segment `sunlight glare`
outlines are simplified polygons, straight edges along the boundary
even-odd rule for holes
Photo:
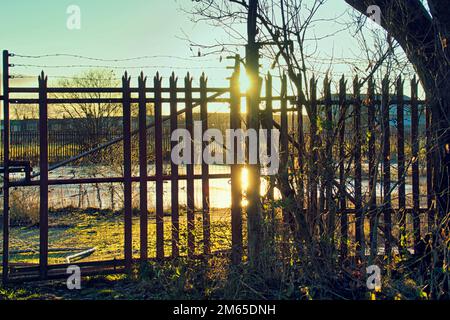
[[[247,193],[245,192],[247,191],[249,186],[248,179],[248,175],[249,173],[247,168],[243,168],[241,172],[241,185],[243,193]],[[247,207],[248,205],[248,200],[244,198],[243,198],[241,203],[242,207]]]
[[[241,172],[241,177],[242,189],[244,192],[247,191],[249,185],[248,182],[249,173],[247,168],[243,168]]]
[[[241,93],[245,93],[250,89],[251,83],[250,79],[247,74],[246,72],[241,72],[239,77],[239,81],[240,89]]]

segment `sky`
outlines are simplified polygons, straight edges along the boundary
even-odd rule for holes
[[[231,65],[231,61],[224,59],[220,61],[219,55],[194,58],[187,40],[183,39],[187,36],[194,41],[208,44],[228,40],[222,31],[204,23],[196,24],[191,21],[189,15],[180,9],[192,6],[192,0],[133,0],[121,1],[99,0],[39,0],[21,0],[19,1],[2,1],[0,12],[0,49],[7,49],[18,55],[42,55],[58,53],[78,55],[106,59],[120,59],[144,56],[159,56],[143,60],[115,63],[94,61],[65,57],[33,59],[14,57],[10,61],[17,66],[12,69],[13,74],[25,76],[24,79],[14,80],[12,84],[23,85],[36,82],[31,76],[37,76],[43,68],[52,80],[57,80],[58,76],[73,76],[87,68],[52,68],[48,66],[89,65],[116,66],[115,72],[119,76],[125,71],[125,67],[135,67],[128,70],[132,77],[137,77],[141,70],[137,67],[146,66],[142,70],[148,75],[154,75],[158,70],[166,80],[174,70],[181,78],[189,71],[197,80],[203,71],[208,75],[209,83],[219,85],[225,82],[231,71],[226,69],[226,65]],[[349,48],[356,44],[350,31],[339,33],[331,39],[321,42],[317,57],[347,57],[351,55]],[[349,9],[343,0],[329,0],[319,13],[319,18],[337,17]],[[66,25],[69,15],[66,11],[70,5],[77,5],[81,11],[81,30],[69,30]],[[312,32],[319,36],[339,27],[335,22],[318,23]],[[350,19],[347,14],[339,18],[343,21]],[[241,56],[245,54],[243,46],[238,49]],[[36,67],[24,67],[19,64],[36,65]],[[335,66],[335,71],[340,72],[339,66]],[[263,74],[269,70],[262,70]]]

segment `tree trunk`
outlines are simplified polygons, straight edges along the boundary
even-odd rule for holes
[[[450,169],[450,134],[449,130],[450,126],[449,120],[450,104],[450,83],[445,75],[427,74],[420,75],[427,97],[428,106],[431,110],[431,120],[432,142],[431,149],[427,152],[432,152],[433,164],[433,188],[436,199],[436,205],[439,221],[443,221],[446,214],[450,212],[450,203],[449,199],[450,195],[449,189]],[[442,226],[448,228],[448,220],[446,226]]]

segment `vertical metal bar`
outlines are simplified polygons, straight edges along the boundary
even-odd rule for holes
[[[305,141],[304,136],[304,124],[303,117],[304,103],[301,98],[304,98],[303,89],[302,78],[300,74],[297,77],[298,81],[296,85],[297,89],[297,104],[298,122],[298,126],[297,130],[298,138],[297,137],[299,147],[298,154],[298,162],[300,178],[299,181],[299,188],[300,210],[300,214],[304,215],[305,196],[304,173],[305,173],[304,156]]]
[[[378,251],[378,221],[377,198],[377,192],[376,188],[377,182],[377,171],[376,148],[375,142],[376,140],[376,127],[375,123],[376,117],[375,92],[373,79],[371,76],[368,81],[368,91],[366,103],[368,110],[368,129],[369,143],[368,147],[369,169],[369,195],[370,197],[369,202],[370,224],[370,263],[372,263]]]
[[[427,175],[426,180],[427,198],[428,220],[428,224],[429,232],[431,232],[435,225],[435,216],[433,206],[433,199],[434,197],[432,173],[433,172],[432,149],[432,116],[431,107],[425,104],[426,122],[426,151],[427,149],[426,158],[426,167]],[[414,77],[414,81],[417,82],[415,78]]]
[[[158,72],[154,78],[155,100],[155,160],[156,182],[156,255],[158,259],[164,258],[164,222],[163,199],[163,188],[164,184],[163,177],[163,134],[162,111],[162,96],[161,85],[162,79]]]
[[[287,78],[284,73],[281,79],[281,83],[280,98],[281,98],[280,105],[281,109],[280,126],[281,131],[280,134],[280,163],[279,174],[281,179],[286,181],[290,180],[288,175],[289,171],[288,163],[289,157],[289,136],[287,104]],[[283,226],[282,237],[282,247],[281,252],[284,257],[288,252],[289,230],[291,230],[294,237],[296,232],[295,222],[292,217],[286,209],[282,209]],[[286,201],[287,199],[284,193],[283,196],[283,200]]]
[[[3,137],[3,164],[4,168],[3,189],[3,249],[2,272],[2,278],[3,284],[6,284],[8,280],[9,262],[9,229],[10,225],[9,202],[9,196],[10,192],[9,182],[10,140],[10,121],[9,98],[9,81],[10,77],[9,72],[9,52],[5,50],[3,53]]]
[[[241,148],[240,141],[234,137],[233,145],[233,149],[226,152],[233,152],[233,158],[234,162],[231,166],[231,209],[232,245],[232,263],[237,264],[241,263],[243,250],[242,228],[242,180],[241,182],[242,165],[237,163],[238,148]],[[240,116],[241,102],[239,80],[239,68],[233,74],[230,81],[230,129],[241,129],[241,120]]]
[[[207,163],[202,159],[202,188],[203,224],[203,231],[204,253],[209,254],[211,253],[210,232],[210,208],[209,173],[209,167]],[[208,129],[208,119],[207,90],[207,79],[204,73],[200,80],[200,105],[202,128],[202,137],[204,137],[205,133]],[[203,140],[202,146],[202,150],[206,150],[209,143]]]
[[[280,103],[281,111],[280,125],[281,127],[280,138],[281,142],[280,147],[280,174],[283,179],[288,179],[288,170],[289,148],[288,123],[287,104],[287,78],[284,74],[281,80],[281,86],[280,95],[281,99]],[[289,223],[289,218],[286,210],[282,210],[283,212],[283,223],[287,229]],[[286,228],[284,233],[286,236],[288,233]]]
[[[348,225],[347,208],[346,197],[344,191],[346,187],[345,162],[346,155],[345,150],[345,139],[346,121],[347,107],[346,86],[346,82],[344,76],[342,76],[339,86],[339,97],[340,113],[339,136],[339,180],[341,192],[340,190],[339,195],[339,204],[341,215],[341,258],[344,259],[347,257],[348,252],[348,248],[347,244],[348,240]]]
[[[190,162],[187,166],[187,183],[186,187],[187,195],[187,213],[188,241],[188,256],[192,257],[195,253],[195,209],[194,186],[194,144],[192,138],[191,141],[187,142],[190,146],[191,153]],[[191,137],[194,137],[193,118],[192,90],[192,79],[189,73],[188,73],[185,79],[185,91],[186,113],[186,128],[190,134]]]
[[[179,170],[178,166],[175,162],[171,161],[171,205],[172,213],[171,217],[172,227],[172,257],[179,257],[179,239],[180,235],[179,224],[179,183],[178,178],[179,174]],[[178,129],[177,102],[177,78],[173,72],[170,78],[170,128],[171,134]],[[178,141],[171,141],[171,149],[173,150],[178,145]]]
[[[413,230],[414,248],[416,249],[420,241],[420,197],[420,191],[419,184],[420,186],[419,175],[419,135],[418,128],[419,124],[418,105],[418,83],[414,78],[411,84],[411,135],[412,155],[413,159],[412,166],[412,175],[413,209]]]
[[[385,77],[382,83],[382,119],[383,141],[383,203],[384,225],[385,247],[385,255],[390,256],[391,252],[391,242],[390,244],[392,230],[391,211],[392,206],[391,203],[391,182],[390,159],[390,114],[389,83],[389,79]]]
[[[148,187],[147,175],[148,177],[147,164],[147,121],[146,90],[146,81],[147,79],[142,72],[138,80],[139,92],[139,163],[140,173],[139,177],[140,189],[140,256],[142,264],[148,260],[148,205],[147,201]]]
[[[42,71],[39,79],[39,119],[40,141],[40,222],[39,226],[40,230],[40,257],[39,262],[41,279],[47,279],[48,263],[48,190],[48,115],[47,92],[47,78]]]
[[[360,86],[358,77],[355,77],[353,84],[353,92],[354,100],[353,104],[354,116],[355,144],[354,148],[355,192],[355,200],[356,218],[355,235],[357,246],[357,254],[361,260],[365,257],[365,249],[364,226],[364,214],[362,206],[362,154],[361,147],[362,143],[361,122],[361,105]]]
[[[131,137],[131,105],[130,78],[126,72],[122,79],[123,91],[123,147],[124,169],[124,225],[125,229],[124,232],[124,246],[125,262],[128,273],[131,271],[132,263],[132,160],[131,156],[132,152]]]
[[[400,76],[397,81],[397,158],[398,156],[397,163],[398,161],[397,169],[398,191],[398,209],[399,237],[399,248],[402,249],[402,245],[405,238],[406,240],[406,195],[405,178],[406,174],[405,169],[405,155],[404,114],[404,95],[403,91],[404,83]]]
[[[272,100],[273,92],[272,84],[273,84],[272,77],[269,72],[266,78],[266,98],[265,121],[265,126],[267,130],[267,156],[270,158],[272,155],[272,146],[271,148],[272,140],[272,134],[271,130],[273,130],[273,104]],[[270,175],[270,183],[268,191],[268,199],[270,203],[270,208],[271,230],[271,237],[273,238],[275,235],[275,210],[273,207],[274,195],[275,177],[272,175]]]
[[[311,234],[314,234],[315,225],[318,218],[317,216],[318,212],[318,201],[317,178],[317,166],[318,162],[317,135],[318,128],[317,103],[317,82],[314,77],[310,81],[310,106],[311,112],[310,123],[311,121],[310,130],[310,150],[309,150],[312,154],[312,160],[311,167],[309,171],[310,202],[309,224],[314,229],[311,229]]]
[[[327,75],[324,80],[324,94],[325,98],[324,105],[326,116],[326,146],[325,150],[326,156],[326,177],[325,182],[326,204],[326,209],[328,214],[327,221],[327,233],[330,238],[330,242],[334,244],[335,236],[334,238],[335,224],[335,216],[336,212],[333,197],[333,181],[334,177],[333,158],[333,114],[331,96],[331,82]]]

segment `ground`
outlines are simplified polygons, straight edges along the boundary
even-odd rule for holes
[[[373,296],[365,286],[364,266],[352,265],[342,269],[340,264],[329,261],[311,260],[307,257],[295,258],[287,256],[283,262],[279,253],[270,256],[268,266],[264,273],[251,271],[246,262],[238,266],[232,266],[228,255],[225,253],[202,259],[188,259],[184,257],[165,262],[149,262],[144,266],[135,265],[132,274],[89,277],[82,278],[82,290],[68,290],[65,280],[19,284],[8,287],[0,287],[0,299],[46,299],[51,300],[66,299],[103,299],[246,299],[368,299],[372,298],[391,299],[417,299],[429,297],[427,291],[427,280],[421,276],[426,273],[417,269],[411,261],[394,259],[390,265],[385,265],[385,278],[383,282],[383,291]],[[96,210],[72,211],[51,212],[49,230],[50,248],[56,249],[71,248],[96,248],[96,253],[80,261],[110,260],[114,258],[121,259],[123,255],[124,226],[122,213]],[[39,228],[35,226],[11,227],[11,259],[12,263],[38,263]],[[231,248],[230,210],[214,210],[211,214],[211,227],[213,251]],[[135,258],[139,258],[139,218],[136,214],[133,218],[133,253]],[[149,257],[155,257],[155,221],[153,215],[149,216]],[[181,254],[186,255],[186,215],[181,215],[180,220],[180,239]],[[171,232],[170,215],[165,220],[165,243],[166,257],[171,255]],[[196,249],[199,254],[202,249],[201,212],[196,217]],[[56,252],[50,253],[50,264],[65,263],[65,259],[71,252]],[[35,251],[28,253],[16,253],[30,249]]]
[[[94,248],[96,252],[82,261],[97,261],[117,259],[123,259],[124,235],[124,229],[123,214],[119,212],[93,210],[75,210],[70,211],[64,210],[50,213],[49,220],[49,247],[51,251],[49,255],[49,264],[56,264],[65,263],[65,257],[78,251],[67,252],[54,250],[71,248],[78,249],[85,249]],[[10,259],[11,263],[38,263],[39,233],[39,226],[17,226],[11,228],[10,234],[11,242],[11,255]],[[231,240],[230,215],[229,210],[218,210],[211,211],[211,236],[212,250],[217,251],[230,248]],[[149,257],[154,257],[156,253],[156,227],[154,215],[150,214],[148,225],[148,237]],[[139,243],[140,239],[139,224],[139,216],[135,215],[133,219],[133,254],[135,258],[139,258]],[[180,254],[185,254],[187,250],[186,244],[187,224],[185,213],[180,215]],[[167,257],[171,255],[171,216],[165,216],[165,251]],[[196,239],[196,252],[202,253],[202,226],[201,213],[197,213],[195,233]]]

